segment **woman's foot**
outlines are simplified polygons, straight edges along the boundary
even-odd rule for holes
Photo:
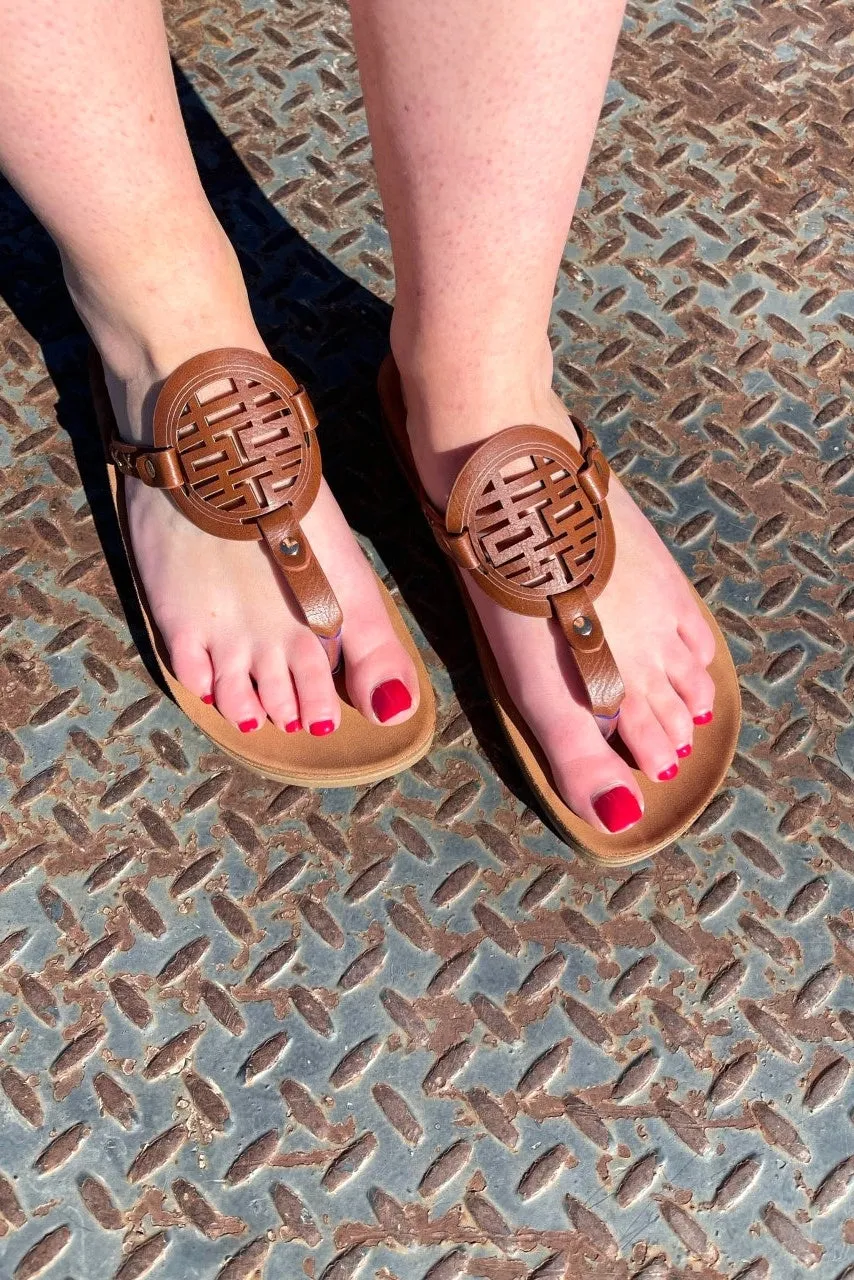
[[[206,534],[180,513],[165,493],[128,478],[126,494],[133,549],[153,615],[169,649],[174,674],[186,688],[217,707],[222,716],[247,733],[269,721],[288,733],[303,729],[319,737],[334,732],[340,722],[340,706],[324,648],[302,619],[282,578],[258,542],[233,541]],[[137,335],[140,327],[115,323],[116,306],[108,306],[72,277],[69,281],[75,300],[105,360],[107,382],[122,437],[150,444],[153,405],[160,383],[184,360],[202,351],[223,346],[239,346],[263,352],[265,348],[252,321],[242,282],[229,249],[223,249],[218,296],[207,286],[205,299],[182,299],[183,314],[167,314],[161,305],[156,333],[143,341]],[[343,615],[342,642],[348,693],[355,706],[373,723],[396,724],[410,718],[418,705],[419,685],[411,660],[396,638],[369,564],[325,482],[301,525],[338,599]]]
[[[154,617],[167,644],[174,673],[185,687],[216,706],[222,715],[246,733],[260,728],[267,719],[288,733],[304,729],[318,737],[334,732],[340,722],[340,705],[324,648],[302,619],[281,576],[259,543],[219,540],[190,524],[163,493],[132,479],[127,482],[127,506],[134,551]],[[408,655],[398,642],[377,588],[375,576],[325,482],[302,526],[340,604],[344,618],[342,644],[349,697],[362,714],[375,723],[399,723],[410,717],[418,704],[418,681]]]
[[[715,640],[671,554],[617,477],[612,477],[608,500],[616,537],[616,559],[611,578],[596,602],[597,612],[626,687],[618,731],[643,772],[665,785],[677,775],[680,760],[690,755],[696,728],[712,719],[714,683],[706,670],[715,653]],[[466,581],[510,694],[549,757],[557,788],[573,811],[599,830],[622,831],[641,819],[643,797],[631,770],[606,742],[590,712],[568,647],[555,623],[505,610],[466,575]],[[545,353],[529,377],[505,363],[473,379],[471,369],[454,368],[451,353],[440,368],[435,359],[407,361],[406,355],[396,351],[408,407],[409,434],[421,478],[433,502],[443,511],[452,485],[472,446],[505,427],[532,422],[562,433],[577,446],[577,436],[565,409],[551,390],[551,353]]]

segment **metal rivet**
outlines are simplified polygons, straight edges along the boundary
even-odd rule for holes
[[[580,636],[587,636],[591,634],[593,630],[593,626],[591,620],[585,616],[580,616],[573,620],[573,628]]]
[[[294,556],[300,553],[300,545],[298,540],[290,542],[283,539],[280,543],[280,551],[287,556]]]
[[[146,473],[150,478],[154,478],[156,471],[155,465],[152,459],[149,458],[145,460],[144,466]]]

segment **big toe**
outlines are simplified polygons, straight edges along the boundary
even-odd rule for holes
[[[342,644],[348,694],[352,704],[373,724],[396,725],[410,718],[416,711],[419,701],[419,683],[415,667],[406,649],[398,639],[382,597],[374,571],[324,484],[313,507],[304,523],[304,527],[327,574],[343,613]]]
[[[574,813],[598,830],[616,833],[626,830],[640,821],[643,815],[643,796],[632,770],[607,743],[593,718],[584,707],[574,706],[550,722],[550,728],[540,735],[543,747],[549,757],[558,790]]]
[[[348,693],[353,703],[366,719],[374,723],[392,725],[404,722],[414,714],[419,700],[419,686],[414,666],[407,652],[397,639],[378,592],[372,583],[374,600],[363,598],[360,607],[347,614],[343,638]]]

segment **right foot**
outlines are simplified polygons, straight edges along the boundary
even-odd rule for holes
[[[205,533],[178,510],[166,493],[129,477],[125,491],[134,554],[155,621],[167,645],[175,676],[188,690],[216,706],[222,716],[246,733],[257,729],[268,720],[289,734],[304,729],[319,737],[335,731],[340,721],[340,704],[322,643],[308,628],[283,579],[258,542],[228,540]],[[343,613],[342,644],[348,693],[355,707],[372,723],[399,724],[416,712],[419,696],[418,678],[409,655],[397,639],[370,566],[324,480],[317,497],[301,526],[336,595]],[[77,292],[77,303],[104,358],[108,387],[120,433],[127,440],[150,444],[153,403],[161,383],[182,361],[211,348],[234,346],[266,352],[251,317],[242,284],[231,269],[220,298],[205,298],[206,306],[188,306],[183,317],[170,316],[158,329],[156,342],[132,342],[101,321],[105,307],[89,308]]]

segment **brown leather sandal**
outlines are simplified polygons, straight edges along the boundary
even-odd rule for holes
[[[170,667],[168,651],[151,614],[129,536],[124,489],[126,476],[165,490],[185,516],[208,533],[229,539],[262,540],[274,563],[282,573],[309,627],[322,640],[334,672],[340,663],[342,617],[338,602],[299,524],[314,502],[321,481],[321,460],[315,432],[317,420],[306,390],[269,356],[231,347],[198,355],[175,370],[161,388],[154,410],[154,448],[140,447],[120,439],[98,357],[93,353],[90,372],[97,416],[105,444],[110,485],[143,616],[162,675],[177,704],[213,743],[243,764],[274,780],[310,787],[339,787],[376,782],[402,771],[420,759],[431,746],[435,721],[435,705],[429,678],[408,629],[385,587],[378,581],[383,601],[398,637],[414,663],[421,691],[417,712],[402,725],[384,726],[366,720],[348,701],[340,673],[335,680],[342,707],[340,728],[321,739],[304,732],[287,735],[269,722],[246,736],[177,681]],[[211,387],[226,381],[228,391],[212,395]]]
[[[607,584],[615,558],[615,537],[607,503],[610,469],[591,432],[575,419],[581,451],[556,433],[537,426],[511,426],[477,447],[456,478],[444,515],[433,506],[417,476],[406,427],[406,411],[397,370],[390,355],[381,368],[378,386],[383,415],[401,465],[417,495],[441,549],[450,558],[465,603],[493,703],[517,757],[553,826],[568,842],[601,866],[618,866],[640,861],[673,841],[687,829],[713,797],[734,755],[740,724],[740,698],[736,672],[723,635],[699,595],[695,599],[716,636],[716,655],[709,669],[716,688],[714,720],[697,735],[692,756],[681,762],[678,777],[663,785],[634,770],[644,798],[644,815],[636,825],[617,835],[599,831],[570,811],[556,790],[546,755],[509,696],[462,575],[474,574],[480,587],[503,606],[528,616],[555,617],[568,641],[595,717],[608,737],[615,729],[624,692],[622,680],[592,603]],[[616,736],[614,746],[630,765],[635,763]],[[516,478],[505,478],[511,466]]]

